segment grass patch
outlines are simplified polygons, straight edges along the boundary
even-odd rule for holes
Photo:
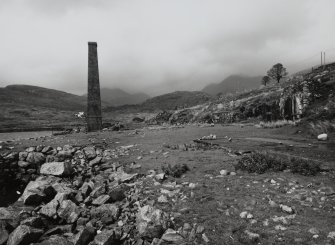
[[[185,164],[177,164],[173,166],[172,166],[169,164],[162,166],[162,171],[167,175],[178,178],[182,176],[183,174],[189,170],[189,167]]]
[[[296,126],[300,121],[283,120],[279,120],[277,121],[265,122],[261,122],[255,126],[259,128],[279,128],[287,125]]]
[[[267,171],[282,171],[286,169],[290,169],[292,173],[296,173],[301,174],[307,176],[313,176],[317,174],[317,173],[321,171],[320,164],[300,158],[290,157],[289,159],[285,159],[265,152],[256,152],[249,155],[242,157],[235,166],[235,170],[247,171],[250,173],[256,173],[261,174]]]

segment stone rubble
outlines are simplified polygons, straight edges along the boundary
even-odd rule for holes
[[[66,145],[62,147],[53,148],[49,146],[28,147],[24,152],[15,152],[1,158],[2,164],[8,164],[9,171],[29,176],[23,179],[22,185],[26,185],[19,199],[7,208],[0,208],[0,220],[4,225],[0,226],[0,244],[16,245],[33,243],[42,245],[59,244],[71,245],[148,244],[181,244],[199,239],[206,244],[211,240],[206,236],[204,227],[200,225],[192,225],[186,224],[178,229],[173,222],[175,213],[169,213],[161,209],[161,205],[168,205],[178,200],[182,201],[189,197],[183,192],[195,188],[196,184],[190,182],[180,186],[174,182],[165,182],[166,174],[153,171],[144,176],[134,172],[138,167],[131,168],[133,173],[127,173],[122,165],[115,161],[119,156],[128,155],[135,145],[124,146],[113,149],[101,149],[95,146],[77,147]],[[148,199],[148,195],[157,195],[156,202]],[[149,190],[153,186],[157,186],[158,190]]]

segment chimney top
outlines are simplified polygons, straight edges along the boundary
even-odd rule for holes
[[[97,42],[88,42],[88,45],[92,45],[97,46]]]

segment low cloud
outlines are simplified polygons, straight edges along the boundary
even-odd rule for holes
[[[220,81],[232,74],[261,75],[275,63],[282,62],[290,73],[319,64],[319,51],[326,50],[328,61],[335,60],[335,35],[333,31],[335,1],[329,0],[311,1],[286,0],[282,1],[266,0],[242,0],[232,1],[210,0],[206,1],[194,0],[112,0],[57,0],[1,0],[0,5],[0,27],[2,34],[0,49],[0,87],[16,83],[31,84],[81,94],[86,92],[87,72],[87,41],[97,41],[101,83],[102,87],[118,87],[131,92],[144,92],[155,95],[176,90],[200,90],[207,84]]]

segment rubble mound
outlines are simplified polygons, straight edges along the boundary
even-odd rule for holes
[[[124,167],[115,160],[120,156],[127,155],[135,146],[123,146],[113,149],[102,149],[96,146],[76,147],[66,145],[62,147],[53,148],[48,146],[29,147],[25,151],[8,153],[1,155],[1,166],[8,166],[0,170],[4,172],[8,171],[18,174],[15,178],[30,175],[29,179],[24,177],[26,185],[24,191],[17,201],[7,207],[0,208],[1,232],[1,244],[15,245],[24,244],[39,244],[43,245],[56,244],[76,245],[139,244],[181,244],[189,241],[189,233],[196,228],[176,231],[171,213],[156,205],[156,203],[168,202],[169,197],[176,201],[187,198],[181,190],[182,186],[171,183],[167,184],[166,189],[161,187],[165,178],[163,173],[158,174],[151,172],[147,175],[125,172]],[[202,239],[203,230],[197,237]],[[194,233],[190,239],[197,239]],[[154,186],[158,186],[155,190]]]

